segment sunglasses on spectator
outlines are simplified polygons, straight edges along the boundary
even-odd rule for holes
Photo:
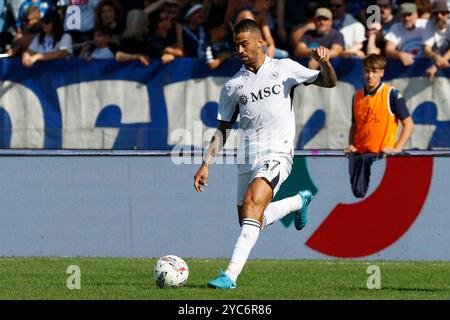
[[[439,15],[439,14],[444,15],[446,15],[450,12],[446,11],[436,11],[438,12],[434,12],[434,14]]]

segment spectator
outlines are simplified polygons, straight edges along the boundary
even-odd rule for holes
[[[41,21],[42,23],[42,29],[38,35],[36,35],[27,51],[25,51],[22,57],[22,62],[27,67],[31,67],[38,61],[46,61],[54,59],[67,58],[73,53],[71,36],[64,32],[62,20],[58,12],[54,10],[48,10]]]
[[[332,28],[332,14],[330,10],[326,8],[317,8],[315,15],[315,29],[306,32],[297,45],[295,49],[295,56],[305,58],[310,57],[313,50],[321,46],[328,48],[330,51],[329,56],[332,58],[338,57],[342,52],[345,45],[343,35]],[[308,66],[312,69],[316,69],[318,66],[314,59],[310,59]]]
[[[297,25],[304,24],[306,20],[305,10],[307,1],[282,0],[278,0],[277,5],[277,11],[276,15],[277,19],[277,30],[278,36],[281,41],[284,45],[288,45],[288,36],[291,32]]]
[[[389,30],[394,23],[398,22],[395,18],[394,12],[394,8],[392,4],[392,0],[376,0],[376,4],[380,9],[380,14],[382,29],[384,34],[387,34]]]
[[[427,25],[424,38],[425,40],[425,45],[424,52],[426,56],[432,58],[435,62],[431,67],[427,69],[426,74],[429,77],[433,77],[439,69],[447,68],[450,66],[449,62],[450,56],[450,37],[449,10],[446,1],[442,0],[435,0],[431,9],[431,17]]]
[[[95,30],[93,43],[84,46],[80,54],[80,58],[84,58],[88,60],[99,59],[114,59],[115,56],[113,52],[110,48],[112,36],[112,29],[106,26],[103,26]]]
[[[375,1],[367,0],[347,0],[346,3],[346,12],[363,24],[365,23],[367,19],[366,14],[367,7],[371,5]]]
[[[176,26],[177,46],[183,56],[204,59],[207,46],[208,47],[206,29],[204,23],[204,12],[202,4],[196,3],[195,2],[184,6],[181,11],[178,22]]]
[[[33,40],[40,31],[41,29],[41,18],[40,9],[35,6],[31,6],[26,9],[25,15],[24,13],[23,18],[23,30],[21,33],[17,33],[15,38],[12,44],[10,55],[12,56],[21,57],[28,48]]]
[[[181,51],[177,51],[175,47],[176,45],[176,40],[175,36],[173,32],[174,28],[170,17],[166,10],[162,9],[161,10],[154,12],[150,15],[150,39],[149,43],[150,45],[149,49],[150,57],[160,58],[163,63],[168,63],[175,59],[177,56],[181,56]]]
[[[224,61],[232,56],[233,51],[233,47],[227,38],[229,34],[228,33],[227,25],[223,24],[213,25],[209,28],[209,36],[211,47],[210,57],[206,56],[209,69],[217,69]]]
[[[424,19],[428,20],[430,18],[431,14],[431,2],[428,0],[416,0],[415,3],[417,8],[418,16],[419,19]]]
[[[315,20],[314,16],[316,11],[319,7],[326,7],[329,1],[317,1],[307,1],[304,5],[304,12],[305,22],[297,25],[290,31],[289,36],[289,47],[293,52],[298,44],[298,40],[302,38],[305,33],[311,30],[315,30]],[[291,1],[286,2],[286,6],[287,5],[291,2],[291,8],[287,7],[284,10],[292,10],[292,7],[296,5],[296,1]]]
[[[287,58],[289,56],[288,52],[277,48],[269,26],[269,10],[270,0],[253,0],[252,5],[239,12],[235,20],[235,24],[245,19],[250,19],[256,21],[262,30],[263,38],[265,40],[266,44],[265,52],[269,57],[274,58],[274,57],[279,59],[283,58]]]
[[[122,15],[122,9],[120,5],[117,0],[102,0],[95,9],[95,29],[100,30],[104,26],[108,27],[111,31],[111,37],[110,42],[118,46],[119,44],[119,38],[123,31],[123,28],[120,23]]]
[[[179,0],[172,0],[174,1],[169,1],[165,3],[164,10],[166,13],[171,22],[171,23],[175,23],[176,21],[179,17],[180,10],[181,8],[181,4]]]
[[[367,31],[366,51],[367,55],[372,54],[379,54],[383,56],[385,55],[385,49],[386,43],[385,36],[388,32],[392,25],[396,22],[395,17],[393,11],[392,0],[376,0],[375,4],[380,8],[380,19],[381,17],[380,25],[374,22],[373,28]]]
[[[402,152],[414,129],[414,124],[404,98],[397,89],[381,81],[385,71],[386,61],[384,57],[372,54],[363,60],[364,87],[356,91],[352,100],[352,123],[349,135],[349,146],[343,151],[349,155],[349,171],[353,194],[357,197],[364,197],[367,191],[370,177],[370,169],[373,160],[377,159],[373,154],[385,153],[392,154]],[[399,121],[403,128],[399,131]]]
[[[133,9],[128,13],[127,18],[126,27],[121,39],[119,49],[116,53],[116,60],[121,62],[134,61],[140,61],[144,66],[148,66],[150,63],[148,37],[148,25],[149,25],[147,16],[143,10]]]
[[[153,1],[144,3],[145,8],[144,9],[145,14],[150,15],[154,12],[156,11],[163,10],[168,12],[166,13],[173,13],[174,8],[175,10],[175,15],[176,15],[179,8],[179,4],[178,0],[156,0],[158,1]]]
[[[39,8],[41,16],[42,17],[44,16],[46,12],[49,8],[50,7],[48,2],[39,0],[28,0],[23,2],[20,6],[18,16],[16,22],[16,27],[18,32],[21,33],[24,27],[23,22],[23,16],[25,13],[28,7],[33,6],[35,6]]]
[[[401,22],[393,25],[385,38],[387,42],[385,52],[387,57],[401,60],[404,66],[409,66],[413,64],[416,57],[419,57],[423,55],[423,39],[426,22],[426,20],[418,19],[417,8],[414,3],[402,3],[400,7]]]
[[[211,22],[213,22],[217,24],[222,24],[225,20],[225,16],[228,4],[228,0],[204,0],[203,4],[206,16],[206,21]]]
[[[365,34],[365,28],[363,24],[358,21],[351,15],[346,12],[346,0],[330,0],[330,6],[333,16],[333,28],[338,31],[343,35],[345,44],[344,50],[340,53],[342,57],[353,57],[364,58],[365,54],[363,50],[363,43],[366,39]]]

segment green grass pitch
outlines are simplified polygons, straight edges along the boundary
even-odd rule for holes
[[[345,260],[249,260],[238,281],[238,289],[225,291],[206,288],[206,283],[217,276],[218,269],[225,266],[229,260],[221,259],[202,259],[186,258],[190,271],[189,279],[185,287],[178,289],[158,289],[152,278],[152,268],[157,259],[103,258],[78,257],[68,258],[0,257],[0,299],[124,299],[175,300],[241,299],[261,300],[328,299],[450,299],[450,262],[380,261]],[[371,265],[376,265],[380,268],[381,278],[381,289],[368,290],[366,283],[371,274],[367,273],[367,268]],[[77,265],[81,272],[81,289],[67,289],[67,279],[71,276],[66,272],[69,265]]]

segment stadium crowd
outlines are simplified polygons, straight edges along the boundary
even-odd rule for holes
[[[89,59],[115,59],[122,62],[137,60],[147,67],[153,58],[168,63],[179,57],[191,57],[205,59],[211,69],[218,68],[222,62],[234,55],[232,36],[233,25],[246,18],[256,20],[261,27],[266,45],[266,55],[278,58],[309,58],[311,50],[321,45],[330,48],[332,57],[363,58],[372,52],[400,60],[406,66],[412,65],[417,57],[429,57],[435,62],[425,73],[431,78],[438,70],[449,67],[450,45],[449,1],[441,0],[392,1],[388,0],[331,0],[325,1],[285,0],[140,0],[0,0],[0,51],[3,57],[20,57],[26,67],[32,67],[37,61],[69,57],[77,57]],[[376,11],[366,11],[371,4],[379,7],[379,19],[374,19]],[[317,62],[310,58],[309,68],[317,68]]]

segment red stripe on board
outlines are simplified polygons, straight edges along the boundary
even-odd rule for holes
[[[420,213],[427,197],[432,177],[433,161],[431,157],[413,158],[387,158],[385,174],[380,184],[373,194],[358,203],[348,204],[338,204],[305,244],[315,250],[330,256],[345,258],[358,258],[376,253],[388,247],[397,241],[408,230]]]

